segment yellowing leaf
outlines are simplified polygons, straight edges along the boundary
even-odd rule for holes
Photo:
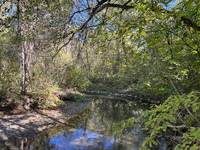
[[[146,36],[146,34],[143,30],[141,33],[141,35]]]

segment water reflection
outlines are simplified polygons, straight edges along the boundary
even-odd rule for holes
[[[135,126],[127,130],[124,134],[124,139],[118,139],[112,130],[112,125],[121,121],[127,119],[131,117],[140,117],[141,111],[147,109],[147,106],[134,103],[130,104],[127,103],[127,100],[123,99],[110,98],[102,96],[93,96],[93,100],[91,106],[81,114],[71,119],[68,123],[68,125],[60,125],[56,127],[51,130],[40,135],[17,142],[14,145],[10,146],[12,149],[33,150],[83,150],[87,149],[88,150],[92,149],[99,150],[135,150],[139,150],[139,148],[142,144],[147,134],[139,128],[139,123]],[[133,136],[129,138],[128,132],[131,132]],[[5,145],[4,149],[9,149]]]

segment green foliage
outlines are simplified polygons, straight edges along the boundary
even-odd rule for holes
[[[77,103],[85,103],[85,99],[79,94],[75,94],[75,98]]]
[[[198,123],[194,117],[193,116],[189,116],[188,114],[187,119],[185,122],[185,125],[189,127],[193,127]]]
[[[59,106],[65,103],[61,100],[56,97],[58,96],[56,96],[50,92],[48,94],[44,95],[42,101],[41,100],[42,106],[44,109],[53,109],[57,106]]]
[[[14,42],[12,38],[12,29],[8,29],[3,32],[0,32],[0,38],[1,36],[0,45],[2,45],[0,48],[0,96],[3,100],[6,96],[9,96],[12,91],[16,91],[15,87],[19,86],[19,79],[18,75],[19,71],[19,59],[15,54],[15,52],[11,49],[15,48],[15,45],[12,43]],[[11,35],[8,37],[6,37],[6,35]]]
[[[200,128],[196,128],[198,127],[194,128],[193,128],[188,131],[188,132],[183,134],[183,142],[184,140],[183,144],[178,144],[176,148],[174,149],[177,150],[189,149],[192,150],[198,150],[200,147],[199,143],[200,141]]]
[[[200,111],[199,107],[194,107],[200,105],[200,92],[198,92],[194,91],[189,94],[188,95],[184,94],[180,96],[172,96],[167,99],[163,104],[158,106],[156,105],[152,106],[151,110],[143,112],[143,122],[145,126],[144,130],[149,130],[150,136],[146,138],[143,144],[141,149],[143,150],[147,149],[147,146],[157,145],[156,139],[162,135],[161,133],[167,131],[168,129],[166,128],[171,128],[176,131],[180,127],[178,126],[184,125],[184,127],[189,128],[187,132],[182,134],[182,138],[181,136],[179,137],[183,142],[182,144],[178,144],[175,149],[187,149],[188,147],[193,148],[197,147],[199,148],[197,143],[200,141],[199,135],[199,131],[200,131],[198,127],[200,124],[200,117],[199,113]]]
[[[126,132],[128,128],[130,128],[135,125],[136,120],[134,118],[130,118],[127,120],[122,121],[119,123],[115,123],[112,128],[113,128],[113,131],[116,131],[116,136],[122,138],[123,138],[123,134],[122,133]],[[131,137],[132,137],[132,133],[127,134]]]
[[[90,83],[86,76],[86,75],[82,69],[73,68],[73,67],[67,71],[64,77],[64,79],[62,83],[62,86],[70,88],[76,88],[80,90],[81,89],[86,89],[89,85]]]

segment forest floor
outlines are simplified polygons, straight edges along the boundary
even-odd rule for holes
[[[76,115],[84,110],[91,104],[90,100],[86,100],[86,102],[84,103],[74,103],[76,102],[71,103],[67,103],[62,106],[59,107],[54,110],[34,109],[35,110],[28,111],[25,113],[20,114],[4,115],[0,115],[0,143],[7,145],[14,141],[33,136],[34,135],[41,133],[59,124],[63,124],[67,122],[70,118]]]

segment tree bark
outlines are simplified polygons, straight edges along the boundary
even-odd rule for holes
[[[22,68],[22,74],[21,72],[22,80],[22,87],[21,94],[26,95],[27,91],[26,86],[27,88],[27,41],[23,41],[25,42],[22,42],[22,54],[21,52],[22,66],[21,64]],[[22,34],[24,38],[26,30],[24,26],[23,28],[23,34]]]

